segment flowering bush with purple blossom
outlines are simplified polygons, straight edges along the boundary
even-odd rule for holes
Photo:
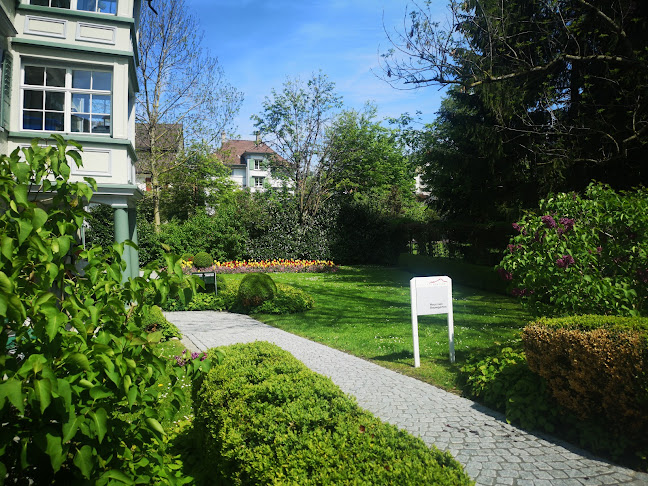
[[[510,293],[519,298],[534,314],[552,316],[587,313],[613,315],[646,315],[648,311],[648,203],[648,191],[642,188],[629,192],[617,192],[602,184],[591,184],[584,193],[555,194],[542,201],[538,210],[526,214],[522,220],[512,224],[518,234],[512,238],[498,269],[501,278],[508,282]]]

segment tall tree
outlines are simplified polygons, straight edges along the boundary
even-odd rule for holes
[[[479,95],[493,119],[493,127],[507,133],[507,141],[526,151],[545,175],[543,179],[549,189],[574,188],[584,185],[593,177],[620,187],[648,181],[648,171],[644,166],[648,153],[648,38],[645,34],[648,27],[648,3],[631,0],[543,0],[539,2],[487,0],[450,0],[449,26],[433,22],[429,0],[408,13],[404,29],[392,36],[393,49],[385,55],[385,79],[401,86],[457,85],[464,92]]]
[[[185,0],[155,0],[155,10],[142,9],[139,43],[140,61],[138,72],[140,90],[137,100],[137,121],[143,128],[146,134],[148,152],[140,161],[143,170],[150,172],[154,204],[154,219],[157,232],[160,225],[160,194],[163,176],[186,166],[186,161],[182,155],[189,152],[180,149],[185,145],[185,141],[212,144],[223,131],[229,128],[242,103],[242,94],[226,81],[223,69],[218,62],[202,45],[203,33],[196,18],[191,12]],[[169,156],[171,150],[175,150],[179,153]],[[168,130],[170,126],[181,128],[176,130]]]
[[[299,79],[288,79],[284,82],[282,91],[271,90],[271,97],[266,97],[261,114],[252,116],[256,128],[260,130],[266,143],[270,146],[283,158],[274,165],[280,165],[289,183],[294,189],[297,200],[300,219],[317,213],[326,195],[322,190],[322,162],[327,158],[328,150],[326,142],[325,131],[336,110],[341,107],[341,98],[335,91],[335,86],[324,73],[318,72],[305,82]]]
[[[399,213],[404,200],[414,201],[415,166],[407,155],[397,130],[385,127],[375,120],[377,109],[373,104],[367,104],[363,111],[345,110],[337,116],[327,131],[328,145],[328,156],[324,164],[326,171],[326,182],[337,194],[353,197],[361,195],[380,198],[383,203],[389,203],[389,213]]]

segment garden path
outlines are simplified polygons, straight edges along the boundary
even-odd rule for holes
[[[448,451],[464,466],[467,473],[481,486],[511,485],[516,486],[543,486],[648,485],[648,474],[636,472],[605,461],[575,447],[545,435],[535,435],[507,424],[502,415],[472,401],[361,359],[259,322],[248,316],[223,312],[203,311],[199,312],[169,312],[164,315],[183,332],[185,345],[193,350],[205,350],[217,346],[257,341],[269,341],[287,350],[313,370],[332,379],[343,391],[356,397],[360,406],[384,420],[422,438],[426,443]]]

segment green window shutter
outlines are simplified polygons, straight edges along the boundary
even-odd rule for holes
[[[246,160],[248,161],[247,162],[249,170],[254,170],[254,159],[250,158]]]
[[[3,128],[8,129],[10,114],[11,90],[12,68],[12,55],[6,50],[4,54],[2,65],[1,93],[2,101],[0,108],[0,123]]]

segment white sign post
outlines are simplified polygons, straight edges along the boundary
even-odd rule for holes
[[[454,339],[453,313],[452,300],[452,282],[450,278],[446,276],[436,276],[434,277],[417,277],[410,280],[411,302],[412,325],[414,352],[414,367],[420,367],[420,358],[418,334],[418,316],[422,315],[447,314],[448,318],[449,351],[451,364],[455,362]]]

